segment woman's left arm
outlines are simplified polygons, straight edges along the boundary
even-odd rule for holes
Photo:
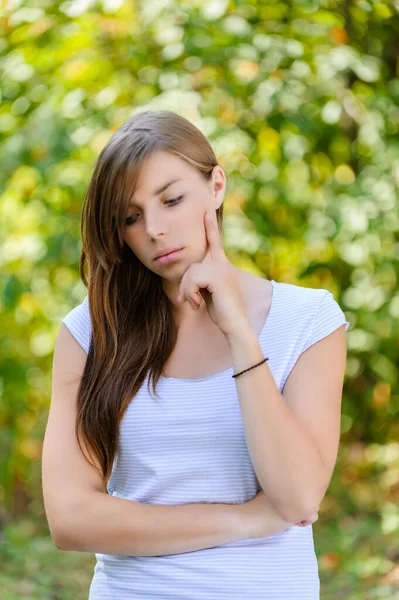
[[[342,390],[346,359],[346,344],[344,326],[342,325],[301,354],[287,379],[282,395],[266,362],[234,379],[239,400],[247,446],[255,472],[264,491],[280,515],[289,522],[298,522],[317,512],[329,484],[336,460],[339,444]],[[235,374],[261,361],[264,357],[255,333],[244,321],[242,326],[237,325],[235,332],[226,337],[229,342]]]

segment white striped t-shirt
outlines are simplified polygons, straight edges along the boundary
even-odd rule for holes
[[[160,398],[155,400],[147,388],[148,376],[126,410],[121,423],[118,451],[107,487],[109,494],[134,501],[165,505],[197,503],[219,503],[240,504],[253,498],[261,488],[251,463],[246,443],[232,368],[204,378],[190,379],[161,377],[156,388]],[[301,527],[293,525],[278,534],[264,538],[246,539],[192,552],[159,556],[121,556],[97,553],[89,600],[255,600],[319,600],[320,582],[311,526]],[[258,339],[280,393],[299,356],[310,346],[343,325],[347,329],[349,324],[331,292],[325,289],[308,288],[272,280],[273,293],[270,311]],[[89,350],[91,327],[87,295],[83,302],[68,313],[62,320],[85,351]]]

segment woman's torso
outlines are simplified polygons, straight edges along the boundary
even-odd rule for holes
[[[254,497],[260,488],[248,451],[239,402],[229,354],[222,354],[223,347],[216,348],[215,340],[202,347],[198,339],[199,329],[189,331],[181,327],[179,352],[187,353],[191,344],[191,359],[184,354],[179,372],[172,371],[173,363],[169,364],[169,372],[181,377],[160,378],[157,386],[158,398],[153,397],[146,379],[130,403],[121,421],[117,455],[107,487],[110,494],[131,501],[165,505],[200,503],[217,503],[240,504]],[[156,600],[202,600],[207,597],[219,600],[241,600],[248,594],[252,600],[319,600],[319,579],[311,526],[302,528],[293,526],[275,535],[263,538],[241,540],[194,552],[161,556],[123,556],[96,554],[97,561],[90,591],[90,600],[134,600],[146,597]],[[288,377],[302,352],[343,323],[348,326],[345,316],[329,291],[322,289],[309,289],[285,283],[270,282],[254,278],[246,291],[249,323],[257,334],[263,352],[269,357],[268,366],[281,394]],[[90,351],[91,325],[88,296],[62,320],[85,350]],[[191,372],[187,371],[190,361],[194,363]]]

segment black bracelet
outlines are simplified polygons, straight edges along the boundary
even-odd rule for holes
[[[233,378],[237,377],[243,373],[244,373],[262,364],[268,360],[270,359],[268,358],[264,358],[264,360],[263,360],[257,364],[249,368],[234,375],[232,375]]]

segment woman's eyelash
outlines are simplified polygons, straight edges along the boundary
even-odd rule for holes
[[[165,204],[173,206],[174,205],[178,203],[184,196],[185,195],[180,195],[180,196],[165,201]],[[126,225],[131,225],[135,223],[135,220],[131,220],[135,218],[132,216],[128,217],[127,217],[125,221]]]

